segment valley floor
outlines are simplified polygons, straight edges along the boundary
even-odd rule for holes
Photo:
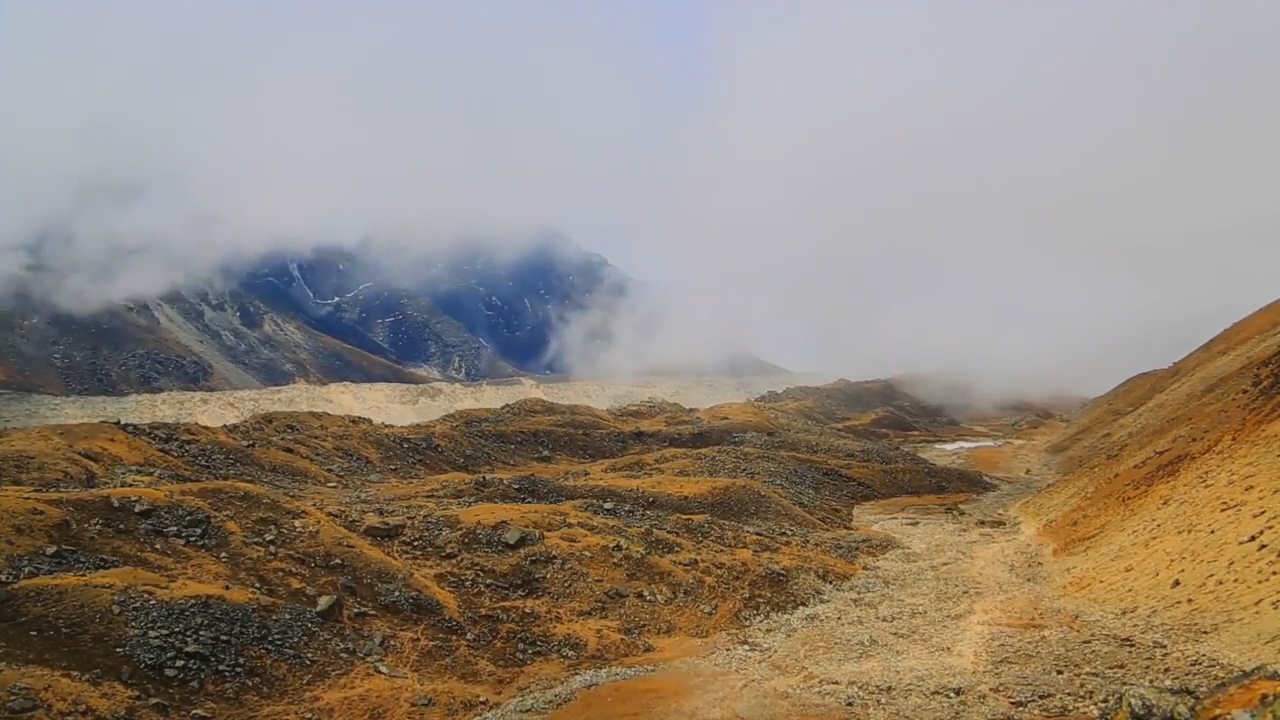
[[[567,687],[532,689],[482,716],[484,720],[689,718],[759,720],[931,718],[1094,718],[1119,690],[1139,684],[1200,689],[1250,666],[1257,658],[1235,657],[1204,630],[1166,625],[1146,616],[1101,610],[1058,593],[1032,528],[1019,517],[1016,504],[1052,480],[1034,443],[1010,445],[1005,465],[1013,471],[997,491],[975,498],[898,499],[860,506],[855,517],[860,524],[895,537],[902,546],[874,560],[853,582],[831,593],[824,601],[720,639],[696,655],[651,668],[625,668],[572,679]]]
[[[734,378],[677,376],[663,377],[638,377],[623,381],[515,379],[469,383],[441,382],[424,384],[366,383],[297,384],[248,390],[158,392],[115,396],[62,396],[0,391],[0,428],[106,421],[133,423],[176,422],[219,426],[243,421],[261,413],[298,411],[360,416],[391,425],[406,425],[431,421],[456,410],[472,408],[496,408],[522,399],[535,398],[566,404],[580,404],[604,409],[657,397],[691,407],[707,407],[721,403],[740,402],[765,392],[793,386],[826,382],[833,378],[809,374],[783,374]]]

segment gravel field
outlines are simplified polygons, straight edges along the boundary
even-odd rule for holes
[[[585,380],[547,381],[523,379],[477,383],[436,383],[421,385],[385,383],[341,383],[321,386],[297,385],[251,390],[141,394],[115,397],[97,396],[68,397],[0,392],[0,428],[119,420],[130,423],[165,422],[190,422],[214,426],[235,423],[264,412],[313,411],[359,416],[394,425],[407,425],[432,420],[455,410],[498,407],[524,398],[539,398],[559,403],[580,404],[602,408],[657,398],[693,408],[749,399],[765,392],[790,386],[821,384],[835,378],[803,374],[745,378],[667,377],[605,382]]]

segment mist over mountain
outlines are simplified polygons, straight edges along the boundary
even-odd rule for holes
[[[634,281],[602,257],[561,238],[549,238],[515,249],[472,241],[432,255],[396,253],[373,241],[350,248],[321,247],[305,253],[268,252],[252,260],[223,268],[220,273],[158,293],[84,309],[67,309],[34,288],[11,295],[0,307],[0,389],[79,394],[109,394],[180,389],[242,389],[295,382],[378,381],[419,383],[431,380],[471,381],[527,375],[554,375],[600,367],[598,355],[609,350],[610,341],[574,330],[584,317],[611,325],[610,315],[632,305]],[[774,367],[745,354],[728,365],[686,366],[680,370],[713,374],[754,372]],[[671,367],[636,365],[637,370],[671,371]]]
[[[378,254],[397,267],[475,236],[516,248],[549,227],[577,240],[647,284],[642,304],[581,311],[555,342],[592,374],[723,363],[743,348],[790,368],[856,377],[950,373],[1005,391],[1096,393],[1145,368],[1171,363],[1221,326],[1274,298],[1280,150],[1272,131],[1280,121],[1280,4],[1014,4],[992,13],[965,3],[805,1],[786,2],[497,0],[417,3],[120,2],[0,2],[0,294],[18,291],[81,313],[197,285],[229,263],[250,263],[267,250],[294,256],[367,237],[398,238],[399,251]],[[485,312],[454,307],[460,323],[479,328]]]

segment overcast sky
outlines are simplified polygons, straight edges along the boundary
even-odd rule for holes
[[[75,237],[39,259],[59,272],[45,287],[71,306],[150,293],[205,274],[226,258],[272,246],[348,241],[372,230],[436,244],[465,231],[514,238],[555,227],[661,290],[670,311],[660,331],[620,332],[623,354],[709,354],[740,341],[786,367],[866,377],[909,371],[954,371],[1001,386],[1100,392],[1135,372],[1171,362],[1226,325],[1280,294],[1280,2],[1025,2],[565,0],[178,2],[0,0],[0,290],[15,286],[30,260],[30,239],[54,222]]]

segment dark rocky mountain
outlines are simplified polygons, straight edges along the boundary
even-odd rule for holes
[[[0,309],[0,389],[67,394],[117,394],[178,389],[235,389],[305,382],[423,382],[436,379],[469,381],[525,374],[550,374],[563,369],[549,351],[557,319],[606,295],[624,292],[629,281],[603,258],[560,240],[536,244],[521,252],[502,252],[478,245],[437,258],[421,258],[393,266],[373,253],[324,248],[303,256],[269,255],[231,273],[227,281],[200,287],[184,287],[155,298],[118,304],[87,314],[71,314],[29,297],[16,299]]]

